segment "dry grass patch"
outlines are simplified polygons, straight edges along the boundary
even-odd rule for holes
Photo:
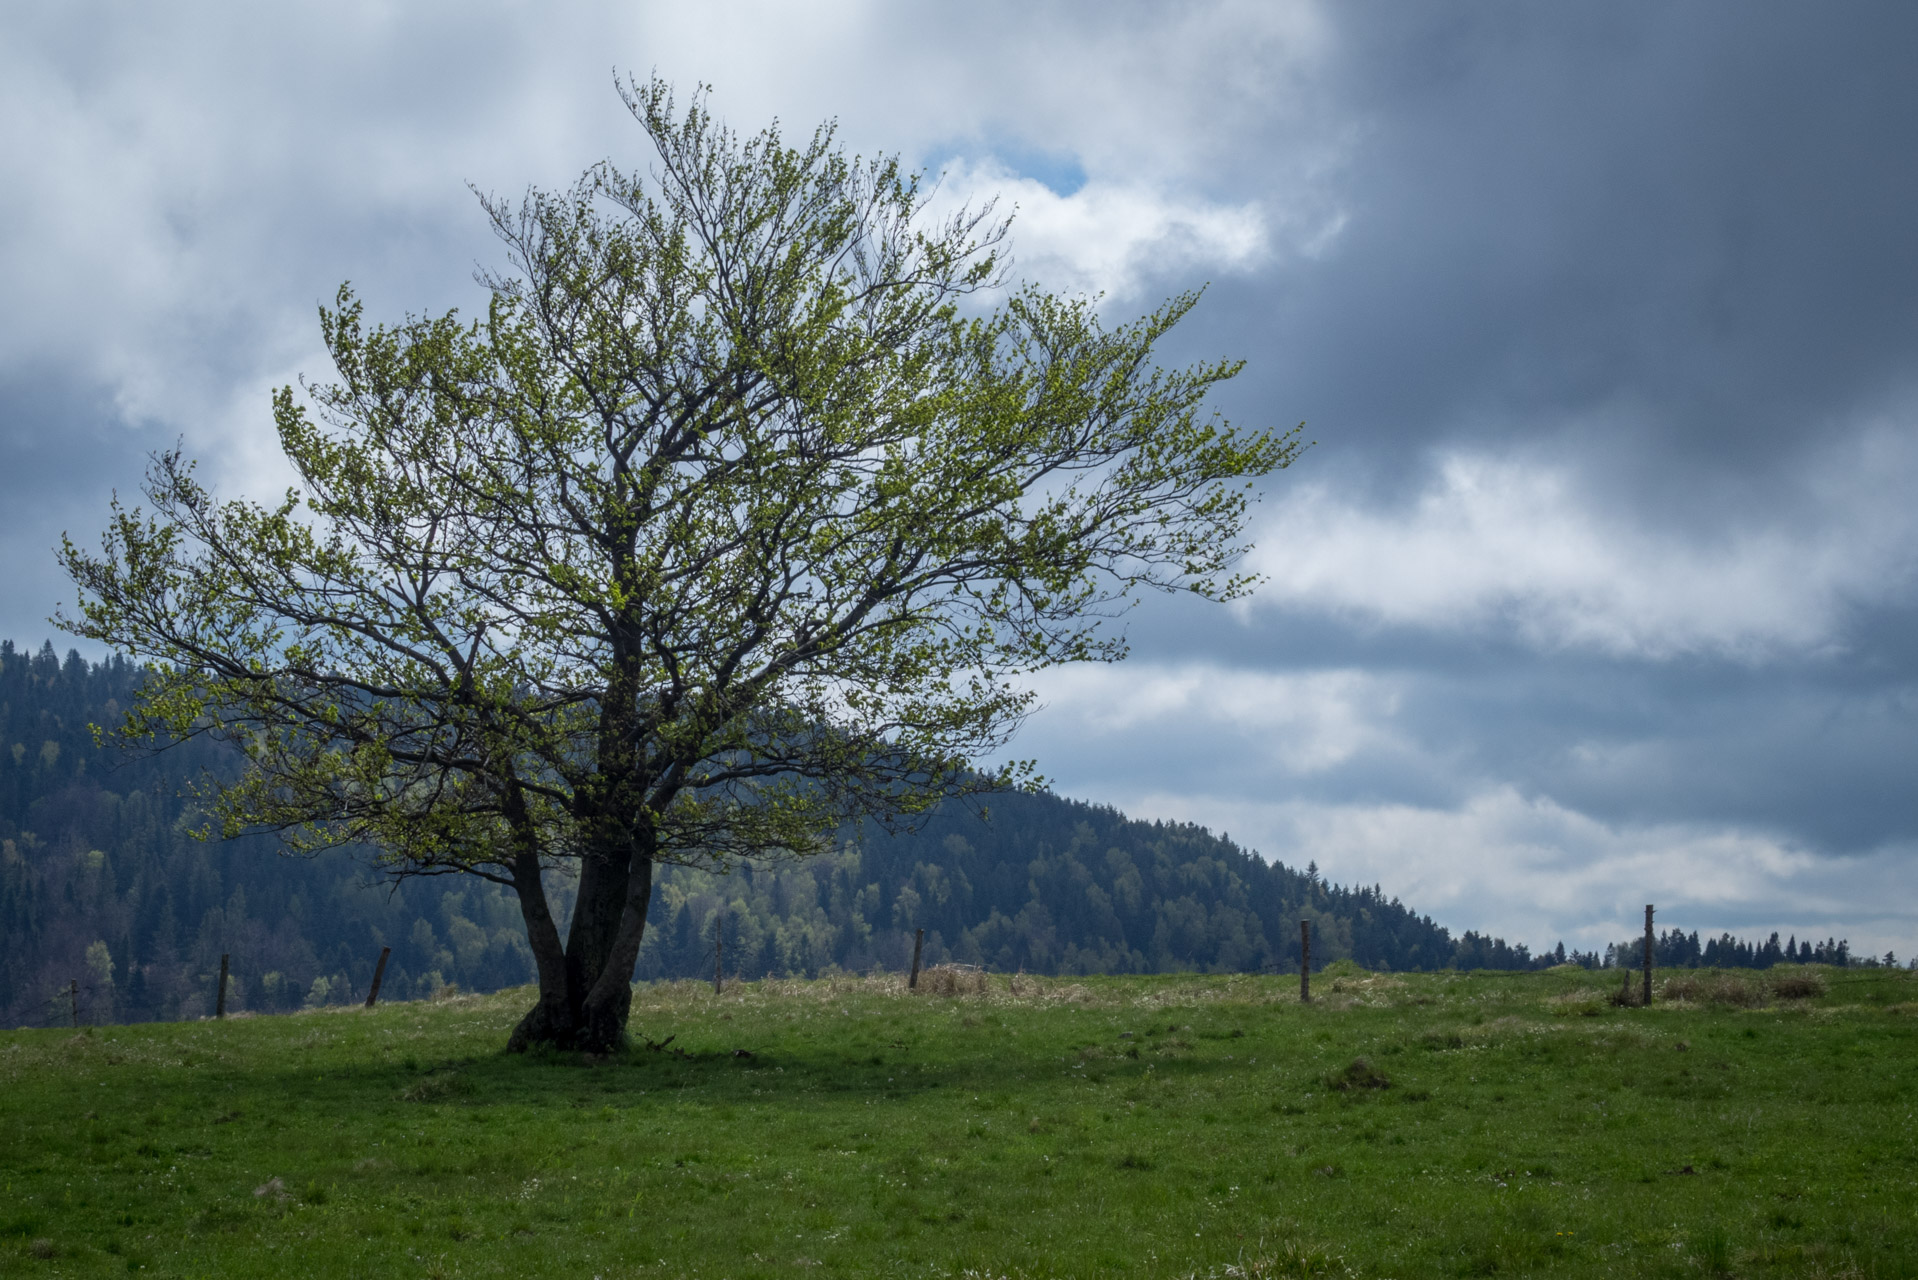
[[[1827,990],[1827,984],[1823,974],[1807,969],[1775,969],[1770,972],[1769,979],[1772,993],[1782,999],[1809,999],[1823,996]]]
[[[921,971],[917,990],[924,994],[946,997],[981,996],[988,994],[991,986],[989,975],[977,966],[950,963],[931,966]]]
[[[1698,970],[1675,975],[1666,979],[1660,987],[1660,992],[1669,999],[1683,1000],[1691,1003],[1743,1008],[1763,1007],[1769,994],[1761,981],[1721,970]]]

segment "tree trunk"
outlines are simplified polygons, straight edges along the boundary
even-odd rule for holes
[[[572,923],[564,948],[537,876],[537,858],[530,878],[516,867],[516,884],[539,976],[540,1000],[519,1022],[509,1038],[508,1051],[521,1052],[538,1045],[597,1053],[611,1052],[624,1047],[631,1002],[631,982],[643,937],[653,884],[653,845],[651,830],[627,830],[616,847],[591,850],[582,858],[579,888]]]
[[[635,662],[628,653],[601,700],[596,777],[574,793],[574,815],[584,840],[575,908],[563,953],[558,952],[556,929],[540,966],[541,999],[513,1031],[508,1049],[523,1050],[539,1043],[601,1054],[624,1048],[631,1001],[631,982],[644,932],[659,839],[649,815],[647,789],[635,744],[639,733],[634,718],[640,683]],[[543,888],[536,894],[543,910]],[[529,890],[521,886],[523,905]]]
[[[592,984],[586,990],[582,1004],[582,1035],[586,1043],[582,1046],[602,1053],[625,1045],[632,994],[632,979],[643,937],[653,884],[653,860],[649,851],[633,853],[627,872],[617,928]]]
[[[562,1044],[570,1041],[577,1022],[567,974],[566,955],[541,882],[537,856],[523,851],[515,864],[515,886],[535,963],[539,987],[539,1002],[518,1022],[509,1038],[508,1051],[521,1052],[540,1043]]]

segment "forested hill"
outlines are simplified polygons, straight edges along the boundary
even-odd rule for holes
[[[639,969],[642,977],[713,972],[715,917],[722,914],[728,969],[744,973],[908,965],[914,929],[925,928],[925,963],[954,960],[1003,971],[1054,972],[1297,971],[1300,919],[1314,920],[1314,965],[1348,957],[1377,968],[1438,968],[1457,961],[1529,965],[1529,954],[1474,936],[1467,956],[1446,930],[1373,889],[1348,890],[1262,859],[1194,825],[1135,822],[1114,810],[1044,795],[1009,794],[992,798],[984,813],[948,805],[911,836],[890,837],[871,829],[847,836],[834,854],[790,865],[741,869],[723,877],[674,867],[661,876]]]
[[[77,1005],[80,1021],[191,1018],[210,1012],[220,955],[232,956],[230,1002],[239,1008],[281,1008],[361,997],[381,945],[391,943],[401,967],[389,970],[388,989],[396,996],[424,994],[448,980],[489,988],[520,982],[531,972],[515,904],[482,882],[425,881],[389,895],[346,855],[307,859],[279,856],[273,839],[200,842],[183,792],[208,769],[232,768],[232,755],[214,744],[190,743],[152,755],[97,748],[89,725],[115,725],[141,677],[125,660],[90,665],[71,652],[63,664],[48,645],[31,657],[0,641],[0,986],[0,1026],[68,1021]]]
[[[384,987],[392,999],[426,995],[448,984],[486,990],[532,978],[516,902],[496,885],[463,876],[381,885],[347,852],[307,860],[280,856],[269,838],[199,842],[183,791],[205,770],[232,766],[220,747],[201,742],[142,757],[96,747],[89,725],[114,723],[139,686],[140,672],[122,660],[95,665],[45,646],[32,656],[0,642],[0,1026],[94,1020],[196,1017],[210,1011],[220,955],[232,957],[231,1007],[277,1009],[362,998],[381,946],[394,948]],[[804,863],[744,869],[724,878],[675,867],[662,873],[639,969],[641,979],[712,974],[714,923],[723,924],[726,970],[743,976],[905,967],[912,929],[926,929],[927,963],[946,959],[1037,972],[1297,969],[1298,919],[1315,920],[1314,962],[1350,957],[1372,968],[1523,967],[1551,959],[1470,932],[1459,938],[1374,889],[1345,889],[1262,859],[1195,826],[1132,822],[1115,811],[1044,795],[994,798],[989,817],[953,807],[910,836],[850,831],[834,853]]]

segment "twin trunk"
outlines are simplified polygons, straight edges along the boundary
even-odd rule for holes
[[[522,1051],[538,1043],[601,1054],[623,1047],[631,1002],[631,983],[645,929],[659,836],[647,813],[645,791],[633,745],[639,734],[633,720],[639,689],[630,669],[608,688],[602,707],[597,758],[600,771],[593,784],[574,794],[578,831],[587,843],[581,857],[578,894],[567,940],[562,948],[540,877],[538,838],[521,795],[509,786],[506,817],[520,840],[513,874],[539,977],[540,1001],[517,1025],[509,1040],[509,1050]]]
[[[581,859],[578,895],[568,936],[563,946],[540,882],[536,857],[522,857],[515,869],[516,886],[539,978],[539,1001],[516,1026],[509,1040],[509,1051],[521,1052],[538,1044],[602,1054],[623,1047],[631,1002],[631,982],[644,932],[653,879],[651,848],[635,849],[628,840],[622,848],[594,850]]]

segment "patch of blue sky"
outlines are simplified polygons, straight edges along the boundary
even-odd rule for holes
[[[1087,174],[1078,156],[1071,151],[1049,149],[1022,139],[995,138],[982,143],[950,144],[929,148],[927,154],[942,158],[961,157],[974,163],[995,162],[1012,175],[1038,182],[1063,199],[1074,195],[1086,185]],[[938,160],[930,166],[936,173]]]

